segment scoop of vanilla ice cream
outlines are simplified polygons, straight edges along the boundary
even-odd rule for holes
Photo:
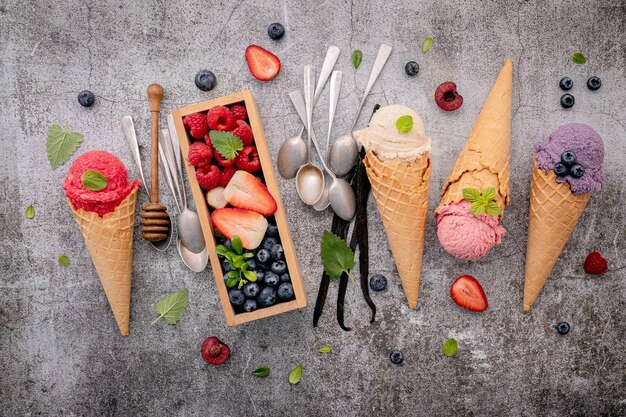
[[[372,151],[381,161],[402,161],[410,164],[423,154],[431,152],[431,139],[426,135],[423,121],[417,112],[404,105],[391,105],[380,108],[373,116],[367,128],[354,132],[355,139],[368,151]],[[411,116],[413,123],[412,129],[405,133],[400,132],[396,126],[396,121],[403,116]]]

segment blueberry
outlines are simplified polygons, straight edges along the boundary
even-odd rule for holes
[[[408,61],[405,66],[405,70],[406,74],[412,77],[413,76],[417,75],[419,71],[419,66],[417,62],[413,61]]]
[[[268,249],[266,250],[271,251],[274,245],[278,243],[277,239],[274,237],[268,237],[264,238],[261,244],[261,248],[264,249]]]
[[[584,174],[585,171],[583,167],[579,164],[574,164],[570,169],[570,175],[574,178],[581,178]]]
[[[397,349],[394,349],[390,351],[389,357],[392,363],[398,365],[402,363],[404,359],[403,355],[401,351]]]
[[[222,244],[228,248],[228,249],[232,251],[232,242],[230,240],[226,239]]]
[[[281,261],[276,261],[272,263],[271,267],[271,271],[277,275],[281,275],[286,272],[286,266],[285,262]]]
[[[282,260],[284,256],[284,250],[281,244],[277,243],[272,247],[271,252],[271,256],[272,260],[277,261]]]
[[[570,167],[574,165],[576,162],[576,156],[574,152],[567,150],[561,154],[561,161],[566,167]]]
[[[281,283],[286,282],[290,282],[290,275],[287,273],[285,273],[280,276],[280,281]]]
[[[563,108],[570,108],[574,105],[575,101],[574,96],[568,93],[561,95],[560,103]]]
[[[260,291],[260,288],[258,284],[259,283],[253,282],[246,284],[243,287],[243,294],[248,298],[256,298]]]
[[[268,286],[273,287],[277,286],[279,284],[280,280],[279,276],[273,272],[266,272],[264,278],[265,284]]]
[[[232,269],[230,263],[226,261],[222,261],[221,264],[223,273],[225,274],[229,272]]]
[[[243,310],[246,312],[251,312],[256,310],[257,308],[257,301],[252,299],[247,299],[244,304],[243,306]]]
[[[257,265],[256,261],[252,258],[246,260],[248,267],[247,269],[251,271],[255,271],[257,269]]]
[[[257,300],[260,307],[266,307],[274,305],[276,301],[276,291],[274,288],[270,287],[265,287],[261,292]]]
[[[206,70],[201,70],[196,74],[195,79],[195,83],[198,88],[203,91],[210,91],[215,87],[216,83],[216,78],[213,72]]]
[[[278,236],[278,229],[277,225],[273,223],[269,223],[268,226],[266,233],[267,236],[275,237]]]
[[[245,298],[244,294],[241,290],[237,289],[232,289],[230,290],[229,291],[229,298],[232,305],[238,306],[243,304],[245,300]]]
[[[566,91],[570,90],[573,86],[573,81],[568,77],[563,77],[560,81],[559,85],[562,90]]]
[[[558,333],[562,335],[566,335],[570,330],[570,326],[569,323],[565,322],[559,322],[555,327]]]
[[[370,279],[369,284],[371,289],[374,291],[382,291],[386,288],[387,284],[387,280],[386,277],[380,274],[375,274],[370,277]]]
[[[561,163],[557,163],[554,167],[554,171],[555,175],[559,177],[563,177],[567,175],[569,172],[568,168],[563,164]]]
[[[260,248],[256,254],[256,259],[261,263],[266,263],[270,258],[270,252],[268,249],[264,249],[262,248],[261,250]]]
[[[270,38],[274,40],[278,40],[282,38],[285,32],[285,28],[284,27],[281,23],[276,22],[269,25],[267,31]]]
[[[601,82],[600,78],[596,76],[591,76],[587,81],[587,86],[590,90],[594,91],[598,90],[601,86]]]
[[[255,272],[257,276],[257,280],[256,282],[260,285],[264,285],[265,281],[265,272],[257,270]]]
[[[284,282],[279,286],[277,291],[278,297],[279,299],[283,300],[287,300],[291,299],[294,295],[292,284],[288,282]]]
[[[95,100],[95,96],[92,92],[88,90],[83,90],[85,91],[80,92],[78,96],[78,101],[81,106],[86,107],[90,107],[94,104]]]

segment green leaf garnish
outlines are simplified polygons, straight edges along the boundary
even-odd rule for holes
[[[586,57],[580,52],[574,52],[576,53],[572,54],[571,59],[574,63],[579,64],[585,64],[587,61]]]
[[[237,236],[233,236],[231,240],[231,243],[234,250],[238,255],[242,255],[243,253],[243,247],[241,239]]]
[[[352,62],[355,69],[358,69],[362,61],[362,51],[357,49],[358,50],[354,50],[352,54]]]
[[[413,125],[413,121],[412,116],[408,115],[406,115],[399,117],[396,121],[396,126],[397,130],[401,133],[407,133],[412,130]]]
[[[94,170],[88,170],[83,173],[81,177],[81,181],[84,187],[89,190],[94,191],[98,191],[102,190],[108,186],[108,182],[105,176],[99,172]]]
[[[463,197],[466,201],[471,202],[476,202],[481,196],[480,192],[478,190],[474,189],[466,188],[467,189],[463,189]]]
[[[429,37],[423,41],[422,48],[422,52],[424,53],[428,52],[431,48],[433,43],[433,39]]]
[[[270,375],[270,371],[269,367],[265,366],[262,366],[253,371],[252,374],[253,375],[260,378],[264,378]]]
[[[213,146],[222,157],[229,160],[233,159],[237,156],[238,152],[242,150],[244,146],[240,138],[229,132],[210,130],[210,139]]]
[[[470,209],[471,213],[475,216],[479,216],[486,213],[491,216],[500,216],[502,212],[498,204],[494,200],[497,194],[495,188],[492,187],[485,190],[481,195],[478,190],[469,188],[463,189],[463,196],[465,200],[472,203]]]
[[[83,139],[83,134],[76,132],[70,132],[68,128],[68,124],[67,122],[64,130],[59,124],[53,124],[48,128],[46,144],[48,159],[53,170],[66,163],[80,145]]]
[[[176,292],[161,299],[155,304],[154,309],[159,315],[151,324],[153,325],[162,318],[164,319],[167,324],[173,325],[177,323],[189,305],[189,293],[187,288]]]
[[[35,210],[32,204],[26,208],[25,215],[27,219],[31,219],[34,218],[35,214]]]
[[[226,262],[230,265],[231,270],[227,273],[226,284],[227,288],[232,288],[236,286],[240,289],[247,283],[257,281],[258,277],[256,272],[248,270],[249,265],[246,260],[254,257],[254,252],[244,252],[242,241],[238,236],[233,236],[231,239],[232,249],[231,249],[224,245],[216,245],[216,252],[225,258]]]
[[[443,345],[442,350],[445,356],[452,357],[456,355],[458,351],[458,345],[457,341],[453,338],[450,338],[445,341]]]
[[[332,352],[332,347],[328,345],[327,345],[325,346],[324,346],[319,349],[318,350],[319,353],[328,353]]]
[[[243,274],[248,281],[253,282],[257,281],[257,277],[258,278],[256,273],[257,272],[245,270],[247,271],[243,271]]]
[[[224,245],[217,245],[216,248],[216,253],[218,253],[218,254],[226,257],[230,252],[230,250]]]
[[[293,385],[298,384],[302,376],[302,365],[300,364],[297,366],[290,372],[289,377],[289,383]]]
[[[58,264],[63,267],[68,268],[70,265],[70,261],[69,257],[63,254],[58,257]]]
[[[321,256],[324,269],[329,276],[334,279],[339,279],[343,273],[349,274],[349,272],[354,266],[354,255],[352,251],[345,241],[336,235],[326,230],[323,233],[323,237],[321,247]]]

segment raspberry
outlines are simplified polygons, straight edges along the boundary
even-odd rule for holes
[[[194,167],[198,167],[209,164],[213,157],[213,152],[211,147],[202,142],[194,142],[189,149],[188,157],[190,162]]]
[[[245,146],[235,159],[235,165],[240,169],[252,173],[259,171],[261,169],[261,165],[257,150],[255,146]]]
[[[189,130],[192,137],[196,139],[202,139],[207,132],[208,128],[207,122],[207,118],[203,114],[199,113],[194,113],[184,117],[183,122],[184,126]]]
[[[215,150],[214,154],[215,160],[218,164],[219,165],[223,167],[228,167],[232,166],[235,162],[235,159],[227,159],[223,158],[221,154]]]
[[[235,167],[231,166],[227,167],[223,167],[225,168],[222,170],[220,179],[218,185],[225,188],[226,187],[237,170]]]
[[[213,130],[226,131],[232,130],[233,126],[233,115],[227,107],[223,106],[215,106],[208,111],[206,118],[209,128]]]
[[[238,104],[237,104],[230,107],[230,110],[232,114],[235,121],[240,120],[244,121],[247,119],[248,115],[245,106]]]
[[[210,164],[206,164],[201,166],[197,168],[196,173],[196,177],[200,186],[205,190],[208,191],[216,187],[218,184],[221,177],[221,173],[218,167]]]
[[[586,273],[594,275],[600,275],[604,273],[608,269],[608,265],[606,259],[598,252],[590,252],[584,262],[584,269]]]
[[[254,141],[253,133],[250,127],[245,121],[241,120],[235,120],[235,127],[231,133],[239,137],[242,141],[244,145],[253,145]]]

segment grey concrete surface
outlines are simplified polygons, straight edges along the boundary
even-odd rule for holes
[[[129,416],[626,416],[625,212],[626,138],[626,6],[623,0],[529,1],[280,1],[41,1],[19,2],[0,0],[0,217],[1,221],[0,340],[0,416]],[[136,232],[130,337],[120,337],[91,261],[60,187],[70,163],[53,171],[46,158],[45,137],[49,124],[66,122],[86,136],[77,154],[101,148],[119,155],[133,176],[137,175],[118,121],[123,114],[134,116],[144,161],[148,161],[149,117],[145,87],[156,80],[166,88],[164,110],[250,88],[257,98],[270,147],[275,155],[283,139],[297,131],[299,122],[286,93],[301,86],[302,67],[308,63],[320,64],[328,44],[338,44],[342,53],[337,67],[345,72],[336,126],[338,132],[348,128],[380,42],[389,42],[395,49],[366,106],[404,102],[422,114],[434,148],[429,208],[435,210],[442,186],[503,61],[510,56],[515,65],[511,200],[504,219],[505,241],[479,262],[460,262],[445,253],[438,243],[432,220],[428,225],[419,308],[408,311],[374,200],[370,199],[370,269],[388,275],[389,290],[372,296],[380,311],[376,323],[368,325],[368,310],[356,285],[349,284],[346,320],[355,330],[346,334],[335,323],[336,285],[332,285],[320,327],[312,328],[313,305],[321,272],[319,241],[323,230],[330,227],[331,214],[314,212],[299,201],[292,181],[279,180],[308,293],[309,308],[233,328],[226,327],[211,272],[196,274],[186,271],[174,250],[157,254]],[[532,146],[564,122],[590,123],[605,139],[607,182],[605,189],[591,200],[532,313],[523,315],[521,309]],[[491,306],[483,315],[458,309],[447,294],[453,278],[468,273],[481,279]],[[282,58],[282,73],[270,83],[261,83],[250,77],[242,53],[252,42],[268,48]],[[177,326],[150,325],[153,304],[163,296],[184,287],[190,288],[191,305]],[[205,365],[198,351],[203,339],[214,334],[231,345],[231,360],[218,368]],[[459,111],[444,114],[431,98],[437,84],[454,80],[466,101]],[[611,270],[597,279],[581,272],[584,256],[593,249],[605,253]],[[558,80],[566,74],[574,80],[575,108],[560,109]],[[208,67],[218,76],[218,86],[210,93],[200,92],[192,82],[196,71]],[[284,22],[288,32],[279,43],[268,39],[265,26],[274,21]],[[80,108],[75,97],[85,88],[98,96],[94,108]],[[443,357],[440,346],[448,336],[460,341],[456,358]],[[300,363],[305,367],[300,385],[289,386],[288,371]],[[392,366],[387,356],[390,348],[400,348],[406,356],[403,366]],[[420,63],[420,75],[411,79],[404,74],[404,64],[413,58]],[[352,49],[363,49],[363,66],[354,72],[349,61]],[[593,74],[602,77],[603,88],[592,94],[584,83]],[[563,319],[572,324],[572,333],[562,338],[552,327]],[[258,380],[249,373],[261,364],[271,367],[270,377]],[[579,67],[567,58],[578,49],[590,59]],[[326,105],[316,111],[318,132],[326,125]],[[435,41],[431,51],[423,56],[420,42],[430,35]],[[66,270],[55,261],[62,252],[72,259]],[[32,203],[37,217],[27,221],[23,212]],[[324,356],[315,350],[328,343],[334,353]],[[165,203],[172,206],[168,191],[162,187]],[[366,110],[358,126],[366,124]]]

